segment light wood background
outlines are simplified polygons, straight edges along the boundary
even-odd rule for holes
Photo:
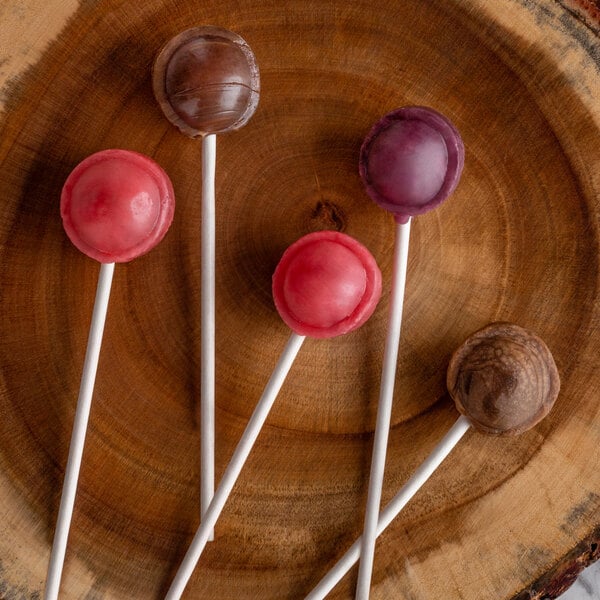
[[[177,197],[176,217],[167,238],[151,253],[116,270],[62,588],[64,599],[161,599],[198,524],[199,436],[200,142],[187,139],[165,121],[152,96],[150,68],[160,46],[182,29],[206,23],[239,32],[255,51],[263,80],[258,112],[242,130],[219,137],[217,144],[217,478],[222,472],[289,334],[272,306],[271,274],[284,248],[308,231],[330,228],[355,236],[373,252],[384,274],[384,296],[373,318],[360,330],[339,339],[306,342],[191,581],[186,598],[302,599],[361,532],[389,297],[393,236],[393,219],[366,198],[357,173],[358,148],[373,122],[389,110],[407,104],[427,104],[446,114],[461,131],[467,149],[464,175],[453,197],[434,212],[415,219],[412,230],[404,322],[384,494],[387,502],[457,416],[444,388],[447,359],[468,334],[493,320],[511,320],[538,333],[554,353],[563,386],[554,411],[535,429],[514,440],[471,433],[377,543],[372,599],[469,600],[538,598],[557,595],[585,563],[597,557],[600,532],[599,208],[600,188],[600,10],[594,2],[539,0],[364,1],[152,0],[145,1],[3,0],[0,8],[0,598],[40,598],[52,539],[99,265],[79,253],[66,238],[59,217],[59,191],[70,170],[89,153],[113,146],[150,154],[171,174]],[[332,598],[352,598],[355,570],[335,589]]]

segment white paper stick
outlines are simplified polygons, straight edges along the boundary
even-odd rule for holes
[[[446,434],[426,459],[388,504],[379,516],[376,531],[377,537],[381,534],[401,511],[408,502],[424,484],[470,428],[470,422],[465,416],[461,416]],[[323,600],[327,595],[359,559],[361,552],[362,536],[356,541],[308,595],[305,600]]]
[[[94,387],[102,339],[115,263],[107,263],[101,265],[81,381],[64,480],[47,577],[44,598],[46,600],[56,600],[58,595],[75,499]]]
[[[200,407],[201,415],[200,500],[201,519],[203,518],[212,499],[214,491],[215,437],[215,180],[216,158],[216,135],[211,134],[202,137],[202,214],[201,237],[201,392]],[[214,539],[214,531],[210,532],[209,540]]]
[[[167,593],[165,600],[179,600],[188,582],[208,540],[210,532],[218,519],[268,415],[298,352],[305,338],[293,333],[290,338],[271,376],[224,473],[202,522],[199,527]]]
[[[397,224],[394,256],[389,321],[385,347],[373,449],[361,551],[356,594],[356,600],[368,600],[374,559],[377,523],[380,509],[386,456],[391,418],[403,308],[405,290],[411,219],[406,224]]]

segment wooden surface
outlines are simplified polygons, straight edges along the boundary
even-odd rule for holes
[[[152,96],[150,69],[158,48],[180,30],[203,23],[226,27],[242,35],[254,50],[261,70],[261,98],[256,114],[242,130],[219,137],[217,144],[217,480],[289,335],[272,306],[270,276],[283,250],[305,232],[334,228],[357,237],[373,252],[384,274],[384,296],[374,316],[361,330],[336,340],[306,342],[191,581],[186,598],[302,599],[361,531],[389,297],[394,222],[363,193],[356,168],[362,138],[380,115],[401,105],[424,103],[446,114],[462,133],[466,148],[465,171],[454,197],[434,212],[415,219],[412,229],[405,312],[384,495],[387,502],[457,416],[444,388],[447,359],[468,334],[494,320],[513,321],[538,333],[551,348],[562,377],[561,394],[552,413],[533,430],[513,440],[470,433],[377,543],[372,599],[483,600],[555,596],[598,551],[600,495],[599,244],[600,153],[600,68],[598,9],[596,3],[516,0],[428,2],[168,0],[126,1],[4,0],[0,7],[0,63],[2,115],[0,129],[0,598],[39,598],[44,584],[99,266],[72,247],[61,227],[58,202],[61,186],[71,169],[89,153],[112,146],[138,150],[155,158],[171,175],[178,200],[174,225],[159,248],[116,271],[62,589],[64,599],[161,599],[197,526],[199,510],[199,315],[200,143],[184,137],[164,119]],[[355,570],[331,594],[336,598],[352,598]]]

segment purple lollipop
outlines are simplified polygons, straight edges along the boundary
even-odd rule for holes
[[[379,515],[399,345],[407,264],[411,217],[425,213],[442,203],[456,189],[464,164],[464,146],[459,133],[450,121],[435,110],[425,107],[414,106],[397,109],[384,116],[374,125],[362,144],[359,162],[359,172],[368,194],[378,205],[392,213],[397,223],[389,323],[386,340],[365,518],[356,594],[357,600],[368,599],[373,563],[377,524]]]
[[[373,127],[362,144],[360,153],[359,172],[368,194],[379,206],[393,213],[397,223],[406,223],[411,216],[422,214],[436,207],[453,192],[460,178],[464,163],[464,146],[460,135],[454,126],[446,117],[430,108],[414,106],[397,109],[382,117]]]

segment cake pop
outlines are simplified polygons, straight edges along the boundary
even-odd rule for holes
[[[254,55],[247,43],[238,35],[222,28],[206,26],[192,28],[178,34],[165,45],[155,60],[152,77],[154,94],[167,119],[185,135],[192,138],[202,137],[202,219],[201,242],[201,462],[200,502],[202,515],[210,502],[214,489],[215,410],[214,406],[215,386],[215,199],[216,135],[241,128],[255,112],[259,98],[259,72]]]
[[[447,388],[461,415],[427,458],[378,516],[376,536],[381,534],[422,486],[472,426],[480,432],[508,436],[520,434],[533,427],[548,414],[555,402],[560,388],[560,378],[553,358],[544,341],[528,330],[510,323],[494,323],[471,335],[452,356],[447,372]],[[359,538],[307,596],[305,600],[322,600],[360,558],[363,538]]]
[[[390,112],[375,124],[363,142],[360,153],[359,172],[368,195],[380,206],[392,213],[396,222],[396,237],[394,254],[389,322],[385,348],[364,525],[363,544],[356,593],[357,600],[367,600],[369,592],[375,541],[375,531],[380,506],[399,345],[407,267],[411,216],[422,214],[436,207],[452,193],[458,183],[464,163],[464,147],[459,133],[446,117],[427,107],[405,107]]]
[[[361,326],[373,312],[381,295],[381,274],[373,257],[363,245],[345,234],[329,231],[322,231],[306,235],[290,246],[283,255],[273,275],[273,294],[276,307],[285,323],[292,329],[292,334],[242,435],[202,521],[167,593],[166,600],[174,600],[180,598],[208,540],[211,532],[230,494],[305,337],[326,338],[348,333]]]
[[[175,201],[172,184],[163,169],[148,157],[126,150],[111,149],[96,153],[83,160],[69,175],[63,187],[61,197],[61,212],[64,228],[68,236],[78,249],[101,264],[70,446],[44,595],[45,600],[55,600],[58,596],[82,457],[107,309],[115,263],[129,261],[147,252],[159,243],[166,233],[172,221]]]

